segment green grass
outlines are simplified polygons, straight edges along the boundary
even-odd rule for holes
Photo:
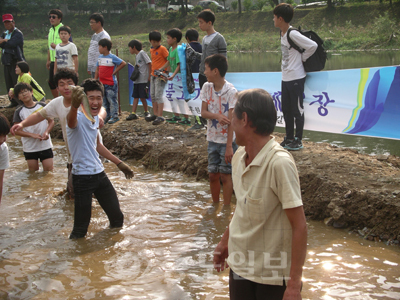
[[[375,1],[371,2],[348,4],[332,8],[296,9],[292,25],[316,31],[325,41],[325,47],[329,50],[338,51],[342,50],[391,49],[400,49],[400,1],[394,2],[391,8],[387,2],[381,3]],[[280,50],[279,30],[273,27],[273,14],[270,8],[263,11],[256,11],[244,12],[241,16],[234,12],[216,13],[215,29],[223,34],[227,42],[228,51],[245,51],[249,52],[276,51]],[[184,35],[185,31],[190,28],[198,28],[196,14],[192,13],[182,19],[177,13],[167,14],[159,12],[154,14],[158,17],[154,19],[150,13],[127,12],[121,15],[106,18],[105,29],[112,35],[113,48],[126,49],[129,41],[133,39],[138,39],[143,42],[145,51],[149,51],[148,32],[157,29],[163,34],[163,43],[166,47],[165,33],[168,29],[177,27],[181,29]],[[47,53],[47,42],[46,38],[49,27],[47,18],[42,16],[34,16],[27,18],[21,18],[20,24],[17,17],[17,25],[25,35],[25,44],[24,51],[28,54]],[[91,32],[88,22],[88,16],[70,16],[66,17],[63,23],[71,27],[75,44],[80,52],[88,50]],[[204,37],[204,33],[200,32],[200,38]],[[23,21],[29,18],[29,22]],[[182,42],[186,42],[183,36]]]

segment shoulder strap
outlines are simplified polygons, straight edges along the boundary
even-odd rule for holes
[[[289,35],[292,30],[297,30],[298,32],[298,30],[293,28],[289,28],[287,32],[287,39],[290,46],[299,52],[302,53],[306,50],[301,48],[297,45],[296,45],[290,37]]]

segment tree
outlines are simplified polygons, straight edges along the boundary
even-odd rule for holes
[[[242,13],[242,9],[241,0],[238,0],[239,12],[240,15]]]
[[[256,5],[259,10],[262,11],[262,8],[267,4],[268,0],[257,0]]]

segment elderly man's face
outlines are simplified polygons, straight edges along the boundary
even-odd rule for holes
[[[15,26],[15,25],[14,21],[4,21],[4,25],[6,29],[6,30],[11,31],[13,31]]]

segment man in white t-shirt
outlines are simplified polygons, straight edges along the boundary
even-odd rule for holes
[[[71,177],[72,162],[69,149],[66,128],[66,117],[70,110],[71,104],[71,91],[69,88],[70,85],[76,86],[78,82],[78,77],[75,71],[65,68],[59,69],[55,76],[55,82],[58,91],[61,95],[51,101],[48,105],[38,112],[31,115],[20,123],[13,126],[12,125],[11,132],[14,135],[16,131],[22,130],[23,128],[37,124],[47,118],[58,118],[61,126],[64,141],[66,146],[68,158],[68,162],[67,166],[68,170],[68,178],[67,189],[71,197],[73,194],[72,183],[70,179]],[[99,114],[100,118],[100,127],[102,127],[105,116],[105,111],[103,108]]]
[[[103,29],[104,23],[104,17],[98,13],[94,13],[89,18],[89,22],[91,29],[95,32],[92,36],[89,47],[88,52],[88,65],[87,70],[89,75],[94,78],[97,67],[98,58],[100,54],[99,51],[99,47],[98,43],[100,40],[105,38],[111,40],[110,35]]]
[[[5,169],[9,168],[9,160],[8,147],[6,142],[7,136],[10,131],[10,124],[8,120],[4,115],[0,113],[0,204],[1,202],[3,186],[3,181],[4,177]]]
[[[304,111],[303,100],[304,88],[306,77],[306,73],[303,66],[303,62],[307,60],[316,50],[318,46],[314,41],[304,36],[296,30],[290,30],[290,37],[297,46],[304,50],[303,54],[291,47],[288,41],[287,35],[294,12],[293,8],[290,4],[282,3],[274,7],[274,25],[281,30],[282,70],[282,85],[281,92],[282,110],[285,122],[286,137],[280,145],[289,150],[299,150],[303,147],[302,140],[304,124]],[[296,125],[296,133],[294,136],[294,125]]]
[[[277,143],[271,135],[275,127],[277,115],[272,97],[263,89],[252,89],[240,92],[234,110],[231,123],[236,135],[236,142],[240,147],[233,156],[232,163],[232,174],[233,186],[237,200],[236,209],[231,222],[216,248],[214,254],[214,266],[218,272],[229,266],[230,270],[229,288],[231,300],[242,299],[250,300],[273,299],[301,299],[302,269],[305,260],[307,245],[307,231],[298,174],[294,161],[291,155]]]

